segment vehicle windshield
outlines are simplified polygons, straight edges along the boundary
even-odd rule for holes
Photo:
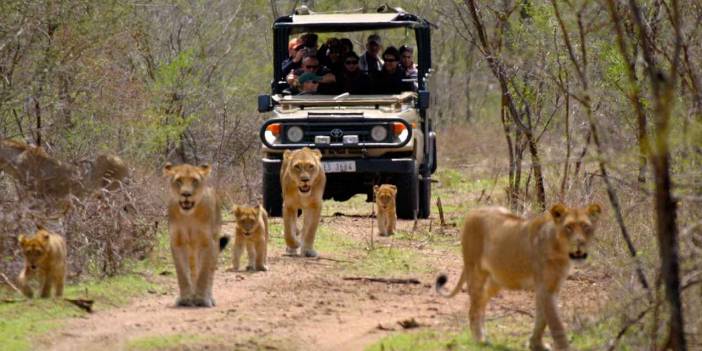
[[[397,95],[406,92],[416,92],[418,87],[417,72],[418,49],[413,28],[399,27],[372,31],[303,33],[293,34],[288,37],[288,55],[282,62],[280,69],[284,77],[279,83],[279,93],[290,96],[319,95],[333,97],[341,95]]]

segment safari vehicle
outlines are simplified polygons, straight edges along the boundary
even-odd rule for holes
[[[272,112],[272,116],[263,123],[260,129],[263,155],[263,205],[272,216],[280,216],[282,203],[279,173],[284,150],[307,147],[320,149],[323,155],[322,160],[327,179],[324,198],[345,201],[357,194],[366,194],[368,202],[373,201],[373,185],[387,183],[396,185],[398,189],[396,202],[398,217],[403,219],[426,218],[430,215],[431,176],[436,169],[436,138],[427,109],[429,105],[428,77],[431,71],[431,24],[418,16],[402,12],[387,13],[311,14],[295,14],[278,18],[273,25],[274,62],[272,92],[258,97],[258,112]],[[288,57],[287,45],[290,38],[305,33],[351,32],[376,33],[383,35],[383,30],[398,29],[415,34],[418,71],[417,90],[391,95],[290,95],[284,90],[287,86],[281,64]]]

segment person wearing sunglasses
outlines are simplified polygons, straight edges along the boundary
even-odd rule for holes
[[[343,70],[338,76],[338,84],[340,92],[341,93],[347,92],[351,94],[366,94],[370,93],[370,79],[367,73],[361,70],[359,66],[359,57],[355,52],[351,51],[343,58]]]
[[[315,52],[309,51],[302,60],[301,68],[293,71],[286,77],[288,83],[292,89],[293,94],[300,92],[301,85],[299,83],[298,78],[305,73],[314,73],[323,78],[319,81],[318,94],[336,94],[336,77],[329,69],[321,65],[320,64]]]
[[[400,56],[398,49],[393,46],[389,46],[383,53],[382,57],[384,62],[381,71],[376,74],[371,76],[372,78],[373,89],[376,94],[398,94],[404,91],[412,91],[412,86],[402,81],[404,80],[405,74],[399,63]]]

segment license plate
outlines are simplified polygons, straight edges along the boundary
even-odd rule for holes
[[[323,166],[325,173],[331,173],[352,172],[356,172],[356,166],[355,161],[326,161],[328,162],[323,162]]]

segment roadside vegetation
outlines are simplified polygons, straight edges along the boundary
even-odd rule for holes
[[[596,201],[604,205],[604,215],[588,266],[576,269],[573,278],[598,297],[564,290],[564,301],[584,308],[582,315],[568,308],[566,318],[570,339],[576,349],[593,350],[659,349],[692,350],[702,348],[702,155],[702,34],[699,23],[702,9],[695,1],[472,1],[395,1],[395,5],[433,21],[432,119],[438,132],[439,168],[433,179],[432,217],[427,220],[403,222],[394,238],[378,240],[369,204],[360,195],[343,204],[326,202],[317,242],[340,276],[395,277],[431,276],[448,268],[441,255],[458,262],[458,233],[464,213],[478,206],[499,205],[529,217],[558,201],[573,205]],[[43,147],[51,161],[61,161],[80,174],[100,152],[118,155],[129,165],[130,177],[119,190],[57,200],[19,182],[6,167],[0,151],[0,273],[13,280],[23,265],[17,235],[34,231],[37,224],[48,226],[67,239],[70,265],[66,297],[94,299],[96,310],[125,306],[134,297],[162,294],[173,278],[163,205],[165,190],[160,170],[166,161],[213,164],[215,184],[227,202],[252,205],[260,201],[259,124],[267,117],[256,112],[256,95],[268,91],[272,66],[270,25],[276,16],[289,13],[298,1],[121,2],[8,0],[0,2],[0,140],[15,140]],[[368,347],[372,350],[507,350],[524,348],[533,306],[528,296],[505,294],[506,305],[520,304],[519,312],[498,306],[488,312],[491,345],[475,345],[468,335],[465,296],[450,301],[465,306],[464,312],[414,330],[395,330]],[[60,328],[64,320],[85,313],[63,300],[22,300],[4,280],[0,280],[0,338],[7,349],[32,349],[29,337]],[[135,349],[167,349],[183,345],[197,346],[211,342],[192,333],[181,337],[143,338],[128,345]],[[372,11],[384,1],[329,1],[310,1],[315,12],[361,8]],[[337,214],[352,217],[356,232],[329,226]],[[272,245],[282,246],[280,223],[274,223]],[[220,267],[231,264],[228,250],[221,258]],[[354,38],[355,50],[362,54],[362,43]]]

